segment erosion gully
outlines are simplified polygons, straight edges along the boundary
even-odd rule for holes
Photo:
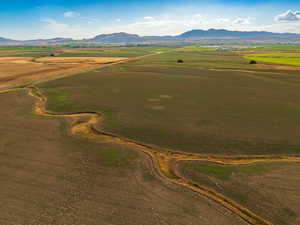
[[[79,137],[95,141],[116,143],[121,145],[125,145],[148,155],[152,160],[155,171],[163,181],[181,186],[198,194],[206,197],[218,203],[238,216],[248,223],[254,225],[272,225],[272,223],[267,221],[250,210],[229,198],[211,189],[194,182],[182,176],[176,169],[176,165],[181,161],[203,161],[217,163],[227,165],[242,165],[260,162],[300,162],[300,156],[294,155],[250,155],[228,156],[189,153],[177,151],[148,144],[143,143],[101,130],[95,125],[103,122],[103,115],[99,112],[79,112],[67,114],[61,114],[47,111],[46,107],[47,99],[38,87],[31,85],[19,88],[13,88],[1,91],[0,93],[12,92],[14,91],[27,90],[28,94],[36,99],[33,109],[36,114],[47,117],[57,117],[70,118],[72,122],[70,124],[70,134]]]

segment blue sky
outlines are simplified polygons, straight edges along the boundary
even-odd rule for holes
[[[221,28],[235,30],[263,30],[277,32],[295,32],[300,33],[300,0],[290,0],[280,1],[274,0],[210,0],[206,1],[196,0],[167,0],[163,1],[155,0],[129,0],[125,1],[117,0],[73,0],[69,1],[63,0],[11,0],[1,2],[0,9],[0,36],[9,38],[20,39],[26,39],[58,37],[89,38],[101,33],[123,32],[136,33],[142,35],[175,35],[193,29],[198,29]]]

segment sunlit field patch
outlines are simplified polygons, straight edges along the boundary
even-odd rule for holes
[[[300,66],[300,53],[268,53],[264,54],[249,54],[245,56],[246,59],[255,60],[270,63],[282,64],[287,65]]]

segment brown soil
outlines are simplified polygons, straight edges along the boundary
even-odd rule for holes
[[[185,188],[203,196],[216,202],[228,209],[229,215],[235,214],[248,223],[260,225],[270,225],[271,223],[262,218],[240,204],[209,188],[201,186],[198,184],[184,178],[174,170],[174,166],[177,161],[207,161],[233,165],[240,165],[259,162],[300,162],[300,156],[288,156],[279,155],[275,156],[271,155],[253,156],[233,156],[235,157],[186,153],[182,152],[175,152],[168,149],[164,149],[127,139],[95,128],[96,124],[102,121],[102,115],[96,112],[86,113],[58,114],[47,112],[45,108],[47,99],[44,96],[36,87],[31,87],[28,89],[30,95],[34,96],[37,100],[34,109],[36,113],[50,118],[52,117],[65,118],[71,121],[70,133],[76,136],[83,137],[103,144],[106,143],[117,144],[138,150],[144,153],[152,159],[156,174],[167,184],[165,185],[176,184],[180,189]],[[217,224],[222,224],[225,220],[217,218],[218,220]],[[63,210],[65,208],[69,215],[70,208],[63,206]],[[169,224],[169,220],[162,220],[167,224]],[[236,223],[234,222],[230,224],[243,224],[240,222]],[[72,219],[78,215],[76,214],[72,215]],[[75,200],[71,197],[71,204]],[[86,193],[80,193],[79,196],[82,196]],[[79,190],[85,190],[82,186]],[[58,224],[66,224],[60,221]],[[207,224],[214,224],[214,222],[210,222]],[[198,220],[196,224],[200,224]],[[135,222],[131,223],[130,224],[136,224]],[[82,199],[79,197],[81,203]],[[159,224],[165,224],[160,222]]]
[[[4,88],[12,86],[22,85],[32,81],[49,78],[63,74],[72,72],[84,68],[88,68],[88,65],[45,65],[36,63],[32,63],[28,62],[29,63],[11,63],[1,64],[0,71],[0,88]]]
[[[257,67],[257,68],[261,69],[265,69],[280,70],[287,70],[294,71],[292,70],[296,71],[300,70],[300,67],[294,66],[282,65],[270,64],[264,63],[260,63],[256,65]]]
[[[6,56],[14,54],[14,55],[19,53],[17,52],[19,51],[13,50],[14,51],[8,50],[10,51],[0,51],[0,56]]]
[[[211,68],[208,70],[215,71],[222,71],[220,72],[227,71],[238,72],[258,74],[267,74],[274,75],[274,74],[278,75],[282,75],[282,73],[272,72],[258,71],[252,70],[232,69],[225,68],[221,69],[215,68]]]
[[[9,63],[16,64],[22,64],[35,63],[31,61],[35,58],[31,57],[0,57],[0,64],[4,64],[4,65]]]
[[[176,152],[167,149],[163,149],[134,141],[112,134],[97,130],[94,126],[98,123],[102,121],[102,116],[98,113],[84,113],[62,114],[56,114],[46,111],[45,107],[47,100],[45,96],[35,87],[31,87],[29,90],[29,94],[37,98],[37,102],[35,106],[35,112],[41,115],[51,117],[68,117],[73,118],[73,124],[71,128],[71,133],[75,135],[96,141],[104,141],[112,143],[116,143],[137,149],[147,154],[152,158],[158,174],[166,181],[189,189],[195,192],[205,196],[213,200],[222,205],[232,212],[239,216],[247,222],[251,224],[255,224],[270,225],[270,223],[236,202],[213,190],[199,185],[186,179],[173,170],[173,164],[177,161],[207,161],[233,165],[241,165],[259,162],[300,162],[300,157],[296,156],[284,156],[280,155],[274,156],[241,156],[231,157],[196,154],[180,152]],[[81,119],[85,117],[85,121]]]
[[[43,57],[35,60],[36,62],[49,63],[90,63],[99,63],[101,64],[110,63],[127,60],[127,58],[115,57]]]
[[[101,224],[128,225],[183,225],[218,225],[247,224],[242,220],[212,201],[176,186],[161,182],[152,171],[152,167],[148,158],[143,154],[125,164],[118,164],[111,166],[105,166],[106,159],[102,157],[103,152],[119,148],[126,155],[133,151],[127,147],[99,142],[95,143],[71,137],[66,134],[63,120],[53,119],[47,119],[30,114],[31,108],[35,99],[28,97],[24,91],[17,91],[0,95],[1,107],[5,109],[0,111],[1,118],[5,118],[0,124],[0,163],[1,167],[0,174],[0,225],[97,225]],[[87,117],[83,115],[82,120]]]
[[[127,59],[125,58],[109,58],[102,57],[98,58],[94,57],[69,57],[71,58],[65,57],[61,58],[47,57],[36,59],[29,57],[2,57],[0,60],[0,89],[15,86],[27,84],[30,82],[43,79],[47,79],[58,76],[81,71],[94,68],[102,64],[113,63],[122,61]]]
[[[218,168],[226,170],[228,166],[208,163],[200,163],[196,162],[183,162],[178,165],[181,173],[186,177],[193,180],[198,183],[213,189],[221,193],[247,207],[252,209],[256,213],[266,218],[277,225],[297,225],[300,221],[300,215],[299,217],[300,208],[299,204],[300,198],[299,192],[300,184],[299,175],[300,167],[300,163],[256,163],[250,166],[229,166],[236,169],[229,177],[223,178],[210,174],[203,173],[196,167],[205,168],[205,166],[217,166]],[[249,172],[249,168],[252,168],[252,172]],[[248,168],[248,172],[244,171]]]

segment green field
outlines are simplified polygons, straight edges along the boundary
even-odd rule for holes
[[[279,53],[275,52],[277,53],[256,54],[249,54],[244,57],[247,59],[254,60],[271,63],[287,65],[300,66],[300,53]]]
[[[273,74],[271,70],[260,70],[256,67],[248,64],[247,60],[229,51],[211,51],[176,49],[176,51],[141,59],[136,61],[96,70],[75,76],[45,83],[40,86],[49,99],[48,109],[59,112],[88,111],[92,110],[105,113],[105,122],[101,126],[106,130],[136,140],[178,150],[190,152],[228,154],[279,154],[300,153],[300,94],[299,90],[300,78],[297,71],[277,71]],[[182,59],[186,62],[182,64],[176,63],[176,59]],[[244,71],[251,69],[251,73]]]
[[[48,56],[51,54],[52,48],[50,47],[0,47],[0,57],[39,57]]]
[[[298,44],[271,44],[267,45],[259,45],[257,46],[262,46],[264,50],[278,50],[289,51],[300,50],[300,45]]]
[[[43,47],[13,47],[9,48],[0,48],[0,52],[6,52],[8,53],[2,56],[9,57],[39,57],[50,56],[51,52],[56,52],[54,56],[63,57],[127,57],[125,58],[137,57],[145,55],[160,52],[164,52],[173,49],[169,47],[112,47],[90,48],[83,48],[85,49],[79,48],[80,49],[72,48],[65,48],[59,47],[55,48]]]

